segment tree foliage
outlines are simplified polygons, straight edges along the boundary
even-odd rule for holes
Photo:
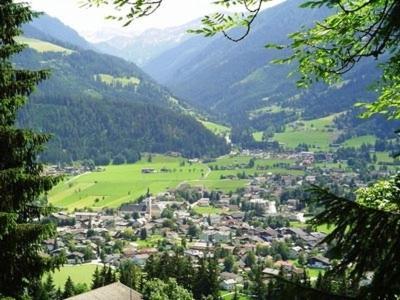
[[[298,82],[299,86],[306,87],[312,83],[321,80],[330,84],[339,82],[342,75],[354,67],[362,58],[382,58],[383,77],[376,89],[380,91],[378,99],[374,102],[361,104],[366,110],[363,116],[370,116],[376,113],[384,114],[392,118],[400,118],[400,53],[399,49],[400,25],[400,3],[396,0],[310,0],[304,2],[301,7],[314,9],[326,6],[331,10],[332,14],[308,29],[304,28],[290,35],[292,41],[290,45],[268,45],[268,47],[282,49],[287,48],[291,50],[292,55],[284,59],[275,60],[280,63],[288,63],[294,61],[298,62],[298,72],[302,76]],[[240,13],[225,13],[219,12],[205,16],[202,20],[202,28],[190,31],[205,36],[212,36],[220,32],[231,41],[240,41],[250,33],[251,26],[261,10],[263,5],[271,0],[218,0],[213,2],[226,10],[233,7],[239,9]],[[136,19],[148,16],[156,11],[162,5],[163,1],[115,0],[110,3],[103,0],[85,0],[86,6],[98,6],[106,4],[118,8],[121,13],[118,17],[112,15],[110,18],[124,21],[126,26]],[[237,30],[238,26],[245,30]]]
[[[276,61],[282,63],[294,61],[298,62],[298,70],[302,77],[298,82],[299,86],[307,86],[314,82],[321,80],[330,84],[339,82],[342,75],[350,70],[361,60],[367,58],[383,59],[381,66],[383,70],[383,76],[377,88],[380,93],[378,98],[375,102],[363,105],[366,110],[363,116],[370,116],[376,113],[381,113],[393,118],[399,118],[400,82],[400,66],[399,62],[400,56],[399,38],[400,34],[400,3],[395,0],[360,0],[356,1],[340,0],[317,0],[305,2],[301,7],[318,8],[324,6],[331,8],[333,14],[322,21],[318,22],[310,29],[299,31],[290,35],[292,42],[289,47],[292,51],[292,56]],[[278,48],[285,48],[285,46],[278,46]]]
[[[37,156],[42,150],[44,145],[49,139],[49,135],[36,133],[31,130],[15,127],[16,116],[19,110],[26,102],[28,96],[35,88],[37,84],[48,77],[49,73],[43,70],[39,71],[32,71],[20,69],[15,69],[10,60],[12,56],[24,50],[24,45],[18,44],[14,39],[21,33],[20,26],[24,23],[29,22],[35,16],[27,5],[23,3],[15,3],[10,0],[4,0],[0,6],[0,146],[0,259],[1,263],[0,282],[0,293],[4,295],[19,298],[37,285],[43,274],[57,266],[60,261],[49,257],[42,253],[41,241],[53,236],[55,229],[52,224],[39,224],[38,219],[52,210],[37,199],[45,192],[49,191],[59,179],[43,175],[43,166],[36,161]]]
[[[178,285],[175,279],[170,278],[165,282],[159,279],[155,279],[148,281],[144,284],[143,292],[143,296],[145,300],[171,300],[175,299],[186,300],[193,300],[192,294],[184,288]]]
[[[338,275],[347,275],[348,280],[357,291],[362,299],[394,299],[400,292],[400,270],[399,266],[400,260],[400,239],[399,235],[400,225],[400,211],[398,210],[398,199],[397,195],[400,185],[397,177],[394,181],[390,182],[390,189],[393,195],[389,192],[387,187],[381,188],[380,183],[359,193],[358,202],[339,197],[325,189],[317,187],[312,188],[316,201],[325,208],[311,220],[311,225],[331,224],[334,229],[322,242],[331,245],[331,254],[339,259],[339,264],[333,268],[331,272]],[[386,208],[397,208],[389,211]]]

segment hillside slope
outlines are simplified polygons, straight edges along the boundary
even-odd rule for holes
[[[373,99],[374,95],[366,92],[367,85],[380,76],[374,62],[366,61],[346,76],[345,81],[341,86],[329,87],[322,85],[315,85],[309,90],[300,90],[296,88],[295,77],[288,79],[288,74],[295,69],[295,65],[274,65],[269,62],[274,59],[287,56],[288,52],[265,49],[264,45],[268,43],[288,43],[287,35],[300,29],[301,26],[310,26],[316,21],[329,14],[327,9],[302,9],[298,7],[301,2],[296,0],[289,0],[274,7],[267,9],[260,14],[253,27],[250,35],[244,40],[238,43],[234,43],[221,36],[204,42],[204,38],[194,37],[167,51],[144,66],[144,70],[159,82],[164,84],[176,94],[193,104],[218,114],[232,123],[244,126],[254,126],[254,112],[275,105],[282,107],[289,107],[298,111],[306,118],[316,118],[350,109],[355,101]],[[263,117],[259,113],[257,117]]]
[[[61,42],[45,42],[47,34],[43,34],[43,40],[38,39],[41,31],[37,30],[34,38],[20,38],[31,47],[13,59],[18,66],[32,69],[47,68],[52,70],[52,76],[41,84],[21,113],[19,119],[20,126],[27,126],[55,135],[41,159],[52,162],[66,162],[91,158],[100,163],[106,163],[111,159],[135,161],[140,151],[159,152],[175,151],[187,156],[215,156],[228,152],[228,147],[223,138],[217,137],[194,118],[183,114],[179,102],[164,88],[160,86],[135,65],[118,58],[71,46]]]

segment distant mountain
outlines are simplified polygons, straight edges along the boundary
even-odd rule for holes
[[[274,59],[287,56],[288,52],[265,49],[264,45],[268,43],[288,43],[288,34],[297,31],[303,26],[310,26],[330,13],[328,9],[299,9],[300,0],[289,0],[276,6],[264,10],[259,16],[246,39],[238,43],[234,43],[221,36],[213,39],[207,39],[200,37],[193,37],[166,51],[143,66],[144,70],[159,82],[165,85],[176,94],[194,105],[208,110],[235,125],[249,126],[262,131],[275,116],[266,108],[273,106],[289,107],[298,113],[279,111],[285,118],[279,117],[282,121],[287,117],[291,120],[299,117],[298,112],[305,118],[319,117],[349,109],[355,101],[372,99],[375,95],[366,92],[367,85],[380,76],[375,63],[367,60],[346,76],[344,83],[340,86],[328,87],[322,84],[313,86],[309,91],[296,89],[295,78],[288,78],[288,74],[295,69],[295,65],[274,65],[269,62]]]
[[[31,37],[44,39],[46,40],[53,39],[72,45],[76,46],[83,49],[94,49],[94,47],[82,37],[79,34],[79,33],[64,24],[59,20],[46,14],[44,14],[39,17],[35,19],[30,23],[24,26],[23,29],[25,35]]]
[[[188,157],[209,156],[218,156],[229,150],[223,138],[217,137],[194,118],[182,112],[185,110],[177,99],[166,89],[159,85],[134,64],[119,58],[72,46],[73,39],[62,34],[63,41],[49,40],[49,34],[42,32],[34,26],[27,26],[31,37],[20,37],[20,41],[29,44],[30,48],[14,58],[17,66],[33,69],[49,68],[52,72],[50,79],[44,81],[30,98],[28,105],[21,112],[19,118],[19,126],[28,126],[54,135],[41,159],[51,162],[66,162],[85,159],[93,159],[98,163],[105,163],[113,159],[123,158],[131,162],[138,158],[140,152],[158,152],[163,153],[169,151],[179,152]]]
[[[131,37],[123,36],[118,37],[118,36],[108,40],[96,43],[94,45],[97,49],[105,53],[117,56],[133,62],[141,66],[145,64],[162,53],[180,44],[191,37],[191,35],[187,34],[187,29],[194,28],[199,24],[199,20],[195,20],[191,22],[180,26],[164,29],[149,29],[139,35],[135,35]]]

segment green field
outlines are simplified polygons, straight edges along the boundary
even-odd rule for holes
[[[199,120],[204,126],[215,134],[225,136],[230,133],[231,129],[229,127],[209,121]]]
[[[313,120],[305,121],[298,121],[287,125],[285,131],[281,133],[277,133],[274,135],[274,139],[279,142],[283,144],[287,148],[294,148],[303,143],[310,145],[311,150],[321,150],[325,151],[329,150],[329,146],[334,140],[337,134],[337,132],[332,128],[332,124],[334,119],[338,114],[334,114],[323,118]]]
[[[109,85],[115,85],[119,84],[123,86],[124,87],[130,85],[131,85],[135,86],[140,84],[140,79],[135,77],[113,77],[112,75],[106,74],[99,74],[94,77],[99,80],[101,80],[100,81]]]
[[[255,141],[260,142],[262,141],[263,133],[262,131],[258,131],[260,132],[255,132],[253,133],[253,137]]]
[[[225,192],[234,191],[238,188],[244,187],[249,183],[250,179],[220,179],[226,176],[231,175],[236,176],[244,173],[248,175],[261,174],[265,173],[303,175],[303,171],[285,169],[282,165],[276,166],[276,164],[283,163],[289,165],[294,164],[293,160],[271,159],[256,159],[252,168],[247,167],[251,156],[225,156],[210,164],[196,163],[191,164],[183,158],[160,155],[152,155],[152,161],[148,163],[148,156],[144,155],[143,159],[135,164],[113,165],[104,167],[102,171],[97,171],[66,179],[55,187],[49,194],[50,202],[58,207],[69,209],[91,207],[95,209],[106,207],[117,207],[123,203],[130,202],[147,193],[147,188],[153,194],[175,188],[184,182],[193,186],[201,186],[211,190],[219,190]],[[156,172],[148,174],[141,173],[143,168],[152,168]],[[258,170],[257,167],[267,167],[267,170]],[[218,166],[219,170],[210,170],[211,165],[214,169]],[[167,168],[168,172],[162,171]]]
[[[222,209],[211,206],[203,207],[196,206],[192,208],[195,212],[204,216],[211,215],[217,215],[221,214],[223,210]]]
[[[31,48],[37,51],[42,53],[45,52],[62,52],[66,54],[70,54],[74,52],[74,51],[54,44],[36,39],[21,36],[15,39],[21,43],[26,44]]]
[[[234,296],[234,291],[220,291],[220,295],[223,300],[232,300]],[[247,295],[240,293],[238,293],[239,299],[240,300],[247,300],[251,299],[251,297]]]
[[[388,152],[376,152],[377,160],[379,162],[389,162],[389,163],[394,161],[394,158],[390,156]]]
[[[315,228],[315,229],[317,232],[321,232],[327,234],[331,233],[334,229],[334,227],[326,224],[322,225],[320,225]],[[292,221],[291,223],[290,221],[290,226],[296,228],[303,228],[303,229],[307,227],[309,225],[305,223],[301,223],[297,221]]]
[[[366,135],[357,137],[355,137],[347,140],[341,144],[345,147],[350,147],[359,148],[364,144],[374,145],[376,140],[376,137],[372,135]]]
[[[168,189],[177,187],[181,182],[201,179],[206,173],[208,169],[206,165],[199,163],[180,165],[185,160],[180,158],[158,155],[152,155],[152,162],[148,162],[146,156],[142,160],[134,164],[114,166],[107,166],[104,171],[85,174],[63,182],[56,186],[50,193],[49,198],[51,203],[57,206],[68,209],[90,207],[98,208],[105,207],[117,207],[123,203],[137,199],[140,196],[146,194],[148,188],[154,194]],[[157,172],[149,174],[142,174],[142,168],[153,168]],[[169,169],[171,172],[161,172],[162,168]]]
[[[101,269],[103,267],[93,264],[82,264],[84,265],[68,266],[64,266],[57,270],[52,274],[56,288],[60,287],[62,289],[66,281],[69,275],[75,284],[78,283],[84,283],[90,288],[92,280],[92,276],[97,266]],[[44,275],[44,280],[46,277]]]
[[[138,246],[140,248],[144,248],[157,247],[159,241],[162,241],[164,238],[160,235],[152,235],[145,240],[138,240],[135,242]]]

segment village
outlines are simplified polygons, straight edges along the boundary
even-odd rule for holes
[[[183,183],[174,189],[152,195],[149,191],[139,199],[122,205],[118,208],[105,208],[96,211],[92,209],[77,209],[73,212],[61,211],[52,214],[49,219],[57,225],[58,237],[45,242],[46,251],[51,255],[64,254],[69,265],[91,264],[108,265],[116,268],[125,260],[131,261],[143,268],[151,256],[170,251],[178,245],[184,249],[184,255],[190,257],[195,262],[205,256],[217,256],[220,269],[220,290],[232,291],[239,287],[245,286],[251,268],[257,261],[263,261],[264,265],[263,275],[266,281],[282,272],[302,274],[306,272],[312,280],[331,267],[334,262],[327,258],[327,246],[322,241],[332,229],[328,226],[314,228],[306,222],[319,210],[306,202],[308,185],[325,183],[324,176],[330,176],[329,186],[344,193],[356,188],[364,187],[366,183],[359,174],[339,168],[326,169],[314,166],[316,158],[330,164],[334,158],[330,155],[316,157],[312,152],[299,152],[301,153],[276,154],[275,158],[296,160],[296,164],[284,166],[289,169],[304,170],[304,174],[300,175],[296,173],[285,175],[274,174],[260,168],[256,175],[246,174],[250,184],[228,193]],[[271,154],[260,152],[241,153],[253,158],[270,157]],[[158,170],[151,168],[142,168],[143,177]],[[388,176],[390,171],[381,169],[373,172]],[[220,180],[235,180],[234,176]]]

